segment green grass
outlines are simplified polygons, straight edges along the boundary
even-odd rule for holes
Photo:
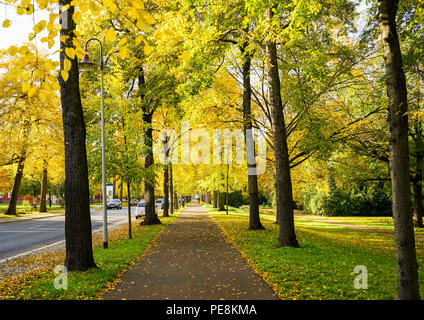
[[[322,221],[306,220],[296,220],[296,233],[301,248],[285,248],[277,246],[278,227],[273,216],[261,215],[262,222],[267,230],[261,231],[248,231],[248,213],[242,209],[231,209],[229,215],[208,207],[211,215],[225,231],[227,235],[245,255],[255,269],[270,283],[282,299],[393,299],[396,293],[396,263],[393,239],[391,235],[350,229],[336,225],[332,225]],[[353,272],[356,265],[365,265],[368,270],[368,290],[358,290],[354,288],[353,281],[357,275]],[[420,267],[420,286],[421,296],[424,296],[424,243],[417,243],[417,253]]]
[[[145,250],[159,232],[163,229],[165,225],[171,222],[175,219],[175,215],[168,218],[160,217],[162,225],[139,226],[139,223],[133,223],[133,239],[129,240],[126,227],[119,230],[109,236],[109,247],[106,251],[99,242],[93,249],[93,254],[97,267],[84,272],[68,272],[68,289],[55,289],[54,284],[55,275],[53,271],[54,266],[52,265],[49,271],[34,275],[24,283],[20,282],[13,291],[7,293],[7,299],[41,299],[45,300],[68,299],[93,299],[102,291],[112,284],[114,280],[119,274],[140,258]]]
[[[42,214],[55,213],[60,213],[65,211],[65,208],[58,205],[52,205],[52,207],[47,206],[47,212],[43,213],[39,213],[39,204],[36,209],[31,206],[27,206],[17,205],[17,215],[5,215],[6,209],[7,211],[8,205],[6,204],[0,204],[0,218],[9,218],[27,216]]]

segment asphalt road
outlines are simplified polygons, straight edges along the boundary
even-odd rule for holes
[[[2,260],[51,244],[64,240],[64,215],[55,215],[57,216],[12,222],[0,223],[0,260]],[[128,207],[120,210],[114,209],[108,210],[108,229],[128,222]],[[102,232],[103,220],[103,212],[99,209],[92,209],[91,214],[92,227],[93,233],[98,232]],[[132,216],[135,220],[135,207],[132,207]]]

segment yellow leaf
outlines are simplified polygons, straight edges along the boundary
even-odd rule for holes
[[[5,19],[7,20],[4,20],[2,25],[4,28],[8,28],[11,24],[11,20],[9,19]]]
[[[127,42],[127,38],[125,37],[123,38],[119,41],[117,45],[118,47],[121,46],[125,45]]]
[[[144,37],[141,35],[140,35],[136,37],[135,44],[138,45],[143,41],[144,41]]]
[[[139,16],[145,21],[149,24],[154,24],[155,22],[155,20],[147,11],[143,10],[138,10]]]
[[[81,22],[82,18],[81,12],[77,11],[75,11],[73,15],[73,20],[77,23]]]
[[[103,5],[111,11],[111,12],[115,12],[117,8],[117,7],[113,0],[103,0]]]
[[[114,30],[112,29],[108,29],[106,32],[105,36],[105,40],[108,41],[113,41],[115,39],[116,35]]]
[[[119,54],[121,58],[122,59],[124,60],[126,58],[127,54],[127,48],[128,47],[124,46],[120,48],[119,53]]]
[[[152,51],[152,49],[150,45],[146,42],[145,42],[144,46],[143,50],[144,48],[144,52],[146,56],[150,55],[150,54]]]
[[[71,59],[74,59],[75,57],[75,55],[76,53],[74,48],[66,48],[65,51],[66,55]]]
[[[185,51],[181,54],[181,58],[186,62],[188,62],[188,61],[190,58],[190,54],[186,51]]]
[[[64,69],[65,71],[69,71],[71,69],[72,63],[70,60],[66,59],[64,62]]]
[[[29,90],[31,86],[30,84],[31,83],[25,82],[22,87],[22,91],[25,93],[27,93]]]
[[[33,29],[36,34],[40,32],[46,28],[47,22],[44,20],[42,20],[36,24],[33,28]]]
[[[89,4],[90,11],[94,14],[98,14],[100,12],[100,8],[96,5],[94,1],[90,1]]]
[[[53,47],[53,46],[55,42],[53,39],[50,39],[48,43],[49,50],[50,49]]]
[[[161,32],[158,30],[157,30],[154,35],[154,36],[157,40],[161,40],[163,35],[162,36],[162,32]]]
[[[37,91],[37,87],[31,87],[33,88],[29,89],[28,93],[28,97],[32,97],[36,92]]]
[[[67,80],[69,76],[68,72],[64,70],[61,71],[61,76],[64,81],[68,81]]]

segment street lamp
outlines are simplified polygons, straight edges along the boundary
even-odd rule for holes
[[[103,194],[102,198],[103,204],[103,246],[105,249],[108,248],[107,222],[107,220],[106,186],[105,163],[105,147],[104,124],[104,103],[103,80],[103,48],[102,44],[100,40],[96,38],[90,38],[85,42],[84,56],[80,63],[82,69],[94,66],[94,63],[90,61],[87,50],[87,46],[90,41],[97,41],[100,45],[100,75],[101,97],[101,130],[102,152],[102,184]]]

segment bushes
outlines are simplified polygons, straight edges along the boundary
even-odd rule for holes
[[[385,189],[383,183],[377,185],[373,185],[361,188],[357,187],[350,190],[343,190],[334,186],[328,195],[322,191],[318,191],[314,188],[307,190],[303,195],[303,206],[306,212],[317,215],[332,216],[391,216],[391,202],[389,190]]]

